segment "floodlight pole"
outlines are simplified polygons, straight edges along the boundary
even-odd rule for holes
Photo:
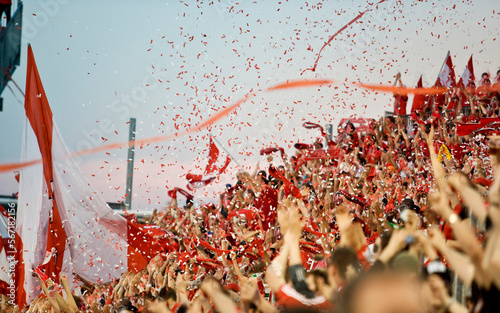
[[[127,162],[127,169],[126,188],[125,209],[127,210],[131,209],[132,194],[133,176],[134,163],[135,149],[135,142],[136,118],[130,118],[129,127],[129,142]]]

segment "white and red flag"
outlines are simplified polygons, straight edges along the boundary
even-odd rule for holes
[[[445,61],[441,69],[436,82],[435,86],[438,87],[457,87],[454,69],[451,57],[449,50],[448,52]]]
[[[475,82],[475,77],[473,67],[473,61],[472,54],[463,73],[458,83],[458,87],[462,87],[466,88],[471,87],[471,84]]]
[[[216,164],[218,160],[219,156],[219,150],[216,145],[212,137],[213,136],[210,136],[208,162],[205,171],[205,175],[217,173],[217,176],[221,174],[225,171],[231,160],[231,159],[228,154],[224,163],[220,168]]]
[[[25,261],[18,263],[16,282],[16,301],[21,307],[30,302],[37,296],[38,281],[31,273],[43,263],[47,252],[51,252],[51,259],[44,265],[45,275],[58,283],[60,272],[69,275],[75,273],[94,283],[107,282],[120,277],[122,273],[128,270],[138,271],[144,268],[149,260],[162,250],[159,244],[137,226],[112,210],[85,178],[66,146],[56,126],[35,62],[32,50],[29,45],[28,54],[25,100],[26,120],[22,143],[21,161],[42,159],[42,163],[21,169],[20,176],[16,231],[20,237],[17,257]]]
[[[455,74],[451,57],[449,50],[443,64],[441,68],[437,79],[434,87],[441,87],[452,88],[457,86],[456,81]],[[435,95],[434,104],[434,110],[435,112],[438,108],[442,108],[445,104],[445,93]],[[431,122],[435,119],[431,117],[427,122]]]
[[[214,142],[212,138],[212,136],[210,136],[209,145],[209,149],[208,162],[205,170],[205,174],[208,174],[216,171],[218,167],[214,164],[216,163],[219,156],[219,150]]]

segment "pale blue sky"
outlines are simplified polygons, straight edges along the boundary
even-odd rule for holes
[[[70,150],[75,151],[107,143],[127,140],[127,121],[130,116],[137,118],[137,138],[145,138],[174,132],[177,125],[180,130],[195,124],[238,99],[251,89],[265,88],[288,79],[321,78],[389,84],[400,70],[404,83],[412,87],[423,73],[425,86],[434,82],[447,51],[451,50],[457,76],[461,75],[469,57],[473,52],[476,78],[485,70],[494,73],[498,68],[500,9],[499,1],[401,1],[388,1],[374,8],[336,38],[323,52],[316,73],[301,71],[312,66],[322,44],[335,32],[367,7],[366,1],[325,1],[319,6],[299,1],[232,1],[157,1],[40,0],[24,2],[23,52],[20,65],[12,78],[24,89],[26,65],[26,43],[32,44],[40,74],[57,124]],[[310,141],[318,133],[300,127],[304,120],[324,124],[351,115],[376,117],[391,109],[393,97],[340,86],[304,89],[263,95],[246,104],[234,114],[213,126],[212,131],[240,163],[255,167],[259,149],[277,143],[293,153],[289,146],[298,141]],[[206,162],[207,130],[186,137],[137,150],[133,208],[149,208],[166,204],[166,187],[185,186],[185,179],[178,178],[195,165],[204,168]],[[126,149],[84,157],[80,163],[85,174],[107,201],[118,201],[124,194]],[[19,161],[24,110],[9,90],[3,91],[4,109],[0,114],[0,163]],[[0,179],[0,194],[16,193],[14,174],[1,174]],[[206,188],[206,198],[210,198],[220,184]],[[233,182],[229,173],[220,179],[222,183]],[[10,84],[17,98],[22,99],[18,91]]]

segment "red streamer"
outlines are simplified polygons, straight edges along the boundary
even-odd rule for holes
[[[450,89],[443,87],[416,88],[400,87],[384,85],[376,85],[357,83],[353,83],[356,85],[365,89],[368,89],[380,91],[387,93],[392,93],[396,95],[405,95],[409,94],[420,95],[436,94],[440,94],[444,93]]]
[[[368,9],[363,12],[361,12],[353,19],[341,28],[334,34],[330,37],[328,41],[322,46],[318,53],[318,55],[312,68],[309,68],[305,70],[300,74],[303,74],[306,70],[310,70],[314,72],[315,72],[319,59],[320,59],[322,50],[333,41],[333,39],[348,27],[354,23],[363,16],[366,12],[371,11],[371,9]],[[381,3],[386,1],[387,0],[382,0],[375,4],[376,5],[377,5]]]

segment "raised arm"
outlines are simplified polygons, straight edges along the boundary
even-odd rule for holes
[[[288,244],[285,242],[281,248],[278,256],[274,258],[274,259],[268,267],[266,271],[266,279],[269,286],[273,292],[277,292],[282,285],[285,284],[285,272],[287,265],[288,261],[289,249]],[[288,222],[287,211],[282,208],[278,211],[278,221],[281,227],[282,233],[287,233],[288,227]]]
[[[442,233],[437,229],[431,229],[429,232],[431,244],[445,257],[447,261],[451,266],[454,271],[458,276],[466,285],[470,286],[474,277],[474,266],[467,255],[463,254],[448,246]]]

